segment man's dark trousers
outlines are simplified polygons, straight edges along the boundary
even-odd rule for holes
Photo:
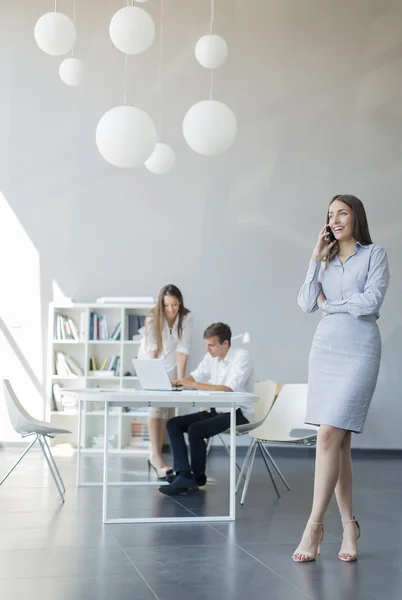
[[[174,461],[174,469],[176,473],[182,471],[193,471],[194,475],[198,477],[205,475],[206,463],[206,444],[204,440],[227,430],[230,426],[230,412],[226,413],[218,413],[213,408],[209,411],[202,411],[173,418],[167,421],[167,429]],[[241,409],[236,409],[236,425],[245,424],[249,422],[244,416]],[[188,433],[191,459],[191,467],[188,457],[187,448],[184,437],[184,433]]]

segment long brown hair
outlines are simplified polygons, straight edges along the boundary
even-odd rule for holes
[[[152,319],[151,328],[152,326],[153,333],[157,346],[157,356],[159,356],[163,349],[162,332],[166,319],[164,307],[164,300],[165,296],[175,297],[179,300],[178,323],[178,336],[181,338],[183,326],[183,318],[190,312],[184,305],[183,295],[182,294],[178,287],[172,284],[168,284],[161,289],[158,298],[156,305],[148,312]]]
[[[329,209],[333,202],[337,200],[347,205],[352,211],[352,234],[354,239],[362,245],[369,245],[373,243],[371,238],[365,209],[362,201],[355,196],[354,195],[338,194],[331,199],[327,212],[326,220],[327,226],[329,223]],[[331,250],[330,254],[325,261],[327,266],[330,261],[339,251],[338,241]]]

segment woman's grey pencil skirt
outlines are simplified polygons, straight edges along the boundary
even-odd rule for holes
[[[309,361],[308,396],[306,423],[317,425],[325,424],[357,433],[362,433],[367,414],[377,382],[381,356],[381,338],[375,317],[356,318],[346,313],[335,313],[324,317],[319,323],[313,341]]]

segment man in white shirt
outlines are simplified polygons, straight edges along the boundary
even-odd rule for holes
[[[212,409],[208,411],[202,411],[173,418],[167,422],[167,429],[173,454],[175,475],[169,482],[170,486],[160,486],[159,491],[166,495],[182,495],[198,490],[198,486],[205,485],[206,481],[206,445],[205,440],[228,429],[230,425],[230,412]],[[187,389],[229,392],[253,392],[253,368],[249,353],[243,349],[235,349],[231,347],[231,331],[229,326],[220,322],[211,325],[204,331],[204,339],[207,349],[207,353],[198,367],[190,376],[178,380],[173,383]],[[246,405],[236,410],[236,425],[248,423],[249,409]],[[191,458],[191,467],[184,437],[184,433],[188,434]]]

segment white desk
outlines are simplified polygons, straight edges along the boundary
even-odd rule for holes
[[[132,390],[117,390],[93,388],[86,389],[64,389],[63,394],[73,395],[78,398],[77,485],[88,485],[80,482],[80,470],[81,454],[80,450],[81,438],[81,423],[82,403],[90,401],[103,401],[105,405],[103,482],[90,485],[103,485],[103,523],[184,523],[208,521],[235,521],[236,435],[236,422],[235,413],[240,404],[246,403],[251,405],[261,400],[257,395],[251,394],[200,392],[189,390],[178,392],[156,392]],[[229,515],[221,516],[137,518],[109,519],[107,515],[108,495],[108,486],[113,485],[161,485],[161,482],[112,482],[108,482],[108,446],[109,412],[111,407],[188,407],[196,409],[213,407],[230,410],[230,504]]]

